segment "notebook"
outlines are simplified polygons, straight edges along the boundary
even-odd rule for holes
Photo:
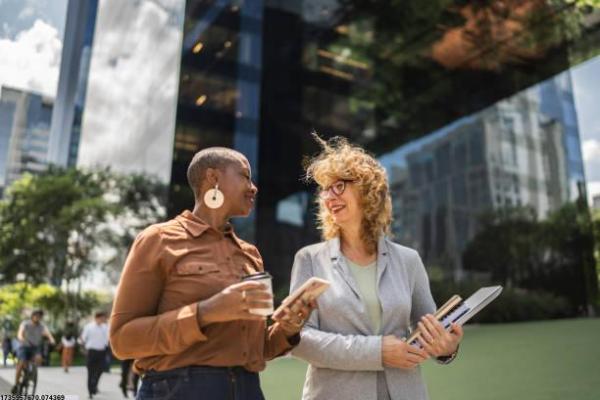
[[[443,306],[438,309],[434,315],[441,323],[447,331],[450,329],[451,323],[455,323],[462,326],[469,320],[486,306],[499,296],[502,291],[502,286],[492,286],[481,288],[464,301],[457,295],[452,296]],[[418,338],[420,334],[420,330],[416,328],[406,342],[412,345],[421,347]]]

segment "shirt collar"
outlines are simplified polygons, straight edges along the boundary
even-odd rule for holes
[[[209,224],[195,215],[189,210],[185,210],[179,215],[175,219],[182,225],[184,229],[188,232],[195,238],[199,237],[206,231],[213,228]],[[242,244],[240,239],[236,235],[231,223],[227,223],[222,233],[224,235],[232,237],[233,241],[242,249]]]
[[[195,238],[200,236],[211,227],[209,225],[201,219],[197,217],[191,212],[188,210],[186,210],[175,218],[185,230],[189,232]]]

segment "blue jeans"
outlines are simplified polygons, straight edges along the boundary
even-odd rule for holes
[[[258,373],[250,372],[241,367],[187,367],[159,372],[150,371],[144,375],[141,386],[137,394],[136,400],[195,400],[265,400],[260,385]]]

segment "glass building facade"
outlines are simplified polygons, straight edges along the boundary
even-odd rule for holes
[[[315,224],[314,188],[301,181],[303,158],[319,150],[310,133],[313,129],[326,138],[341,134],[374,154],[387,169],[394,203],[393,232],[397,241],[420,251],[427,267],[454,281],[494,278],[495,272],[472,268],[466,253],[485,228],[484,215],[505,210],[527,210],[532,221],[545,221],[567,206],[585,198],[585,180],[579,130],[570,67],[599,54],[600,20],[598,10],[581,2],[519,1],[390,2],[329,0],[325,1],[228,1],[190,0],[186,1],[173,158],[168,213],[174,215],[194,204],[186,182],[186,167],[196,151],[214,145],[234,147],[249,157],[259,189],[257,206],[250,219],[236,221],[241,236],[257,244],[279,287],[287,286],[294,253],[304,245],[320,240]]]
[[[13,182],[19,179],[25,173],[38,173],[46,169],[47,165],[46,160],[50,131],[50,125],[53,106],[53,99],[37,94],[3,86],[0,93],[0,193]]]

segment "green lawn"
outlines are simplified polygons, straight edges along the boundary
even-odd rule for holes
[[[567,320],[495,325],[467,326],[458,358],[450,365],[442,366],[429,361],[424,364],[423,369],[432,400],[494,400],[517,399],[540,400],[600,400],[600,319],[576,319]],[[262,387],[268,400],[299,399],[306,369],[306,364],[295,359],[285,358],[270,362],[267,370],[261,374]]]

